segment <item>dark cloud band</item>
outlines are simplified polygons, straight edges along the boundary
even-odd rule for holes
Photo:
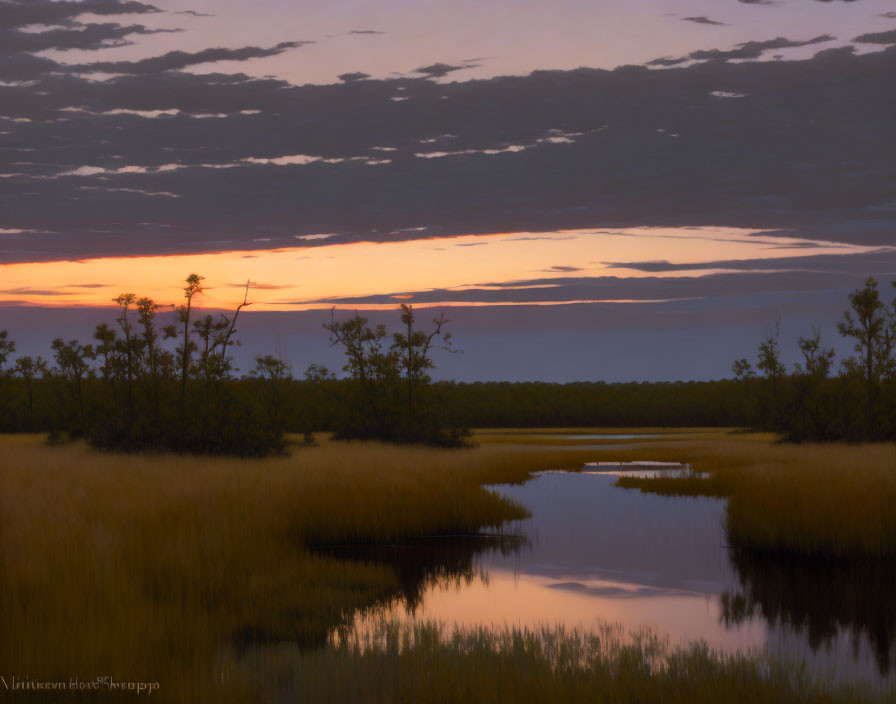
[[[731,51],[694,52],[695,65],[660,71],[631,65],[613,70],[537,71],[527,76],[445,83],[433,81],[471,63],[421,66],[417,76],[376,81],[363,71],[343,74],[339,84],[295,86],[283,81],[223,73],[196,75],[178,70],[199,63],[272,55],[301,45],[293,40],[270,47],[177,52],[135,62],[95,62],[78,68],[122,74],[107,80],[89,80],[48,59],[15,49],[0,61],[0,139],[0,262],[319,245],[309,234],[334,233],[324,242],[385,241],[461,234],[602,227],[715,225],[757,228],[799,228],[800,236],[873,244],[891,244],[896,223],[892,94],[896,94],[896,47],[859,55],[848,48],[828,50],[804,61],[737,63],[728,59],[756,58],[766,50],[828,42],[825,34],[802,42],[780,38],[745,43]],[[102,22],[103,41],[127,41],[129,27]],[[104,7],[151,13],[151,5],[103,2]],[[68,19],[75,20],[83,3],[68,3]]]
[[[197,52],[171,51],[161,56],[135,61],[101,62],[65,66],[66,70],[82,73],[140,74],[182,69],[194,65],[224,61],[244,61],[255,58],[262,58],[278,55],[290,49],[297,48],[315,42],[305,41],[292,41],[280,43],[267,49],[256,47],[245,47],[237,49],[212,48]]]

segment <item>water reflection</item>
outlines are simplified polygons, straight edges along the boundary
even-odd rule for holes
[[[502,431],[494,430],[481,432],[482,435],[515,437],[528,440],[536,439],[541,440],[549,439],[554,440],[621,440],[654,439],[674,436],[676,433],[584,433],[550,432],[537,433],[513,431]]]
[[[523,535],[510,531],[506,534],[442,536],[405,541],[386,545],[367,545],[363,544],[324,546],[315,547],[316,552],[341,559],[389,566],[397,577],[398,587],[394,595],[388,600],[389,604],[400,603],[404,610],[413,613],[418,609],[427,591],[469,585],[475,580],[487,580],[487,575],[476,560],[486,555],[493,554],[505,558],[518,553],[527,540]]]
[[[492,489],[528,507],[533,517],[513,528],[529,537],[526,544],[512,538],[477,538],[441,539],[401,546],[340,548],[345,558],[386,562],[392,566],[401,582],[400,597],[356,618],[356,625],[382,614],[400,619],[430,618],[466,626],[563,624],[575,628],[591,628],[602,622],[617,622],[633,632],[647,625],[669,634],[673,641],[705,640],[711,647],[731,652],[765,648],[778,655],[805,659],[813,670],[849,678],[890,682],[896,611],[896,568],[892,564],[848,565],[756,556],[732,550],[725,544],[725,501],[701,497],[666,497],[615,488],[613,474],[546,472],[524,485],[502,485]]]
[[[542,434],[526,434],[526,438],[549,439],[586,440],[617,440],[650,439],[667,437],[671,434],[665,433],[647,433],[631,434],[625,433],[621,434],[607,433],[544,433]]]
[[[739,589],[722,593],[723,618],[726,624],[738,624],[752,620],[758,615],[771,625],[796,632],[804,636],[813,651],[828,649],[848,632],[854,657],[860,657],[864,641],[869,644],[881,675],[886,676],[895,668],[894,637],[896,633],[896,564],[892,561],[840,561],[794,557],[740,550],[731,550],[731,560],[740,581]]]

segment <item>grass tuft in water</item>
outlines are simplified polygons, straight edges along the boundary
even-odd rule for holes
[[[710,474],[709,479],[685,478],[640,479],[621,477],[618,486],[667,495],[708,496],[727,497],[727,527],[730,543],[742,548],[829,557],[896,559],[896,444],[849,445],[845,444],[792,445],[774,442],[774,436],[754,434],[725,435],[721,433],[679,442],[659,442],[632,450],[601,453],[602,459],[646,459],[690,462],[695,472]]]

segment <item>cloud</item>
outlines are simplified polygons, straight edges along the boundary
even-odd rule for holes
[[[241,61],[278,55],[289,49],[297,48],[315,42],[307,41],[290,41],[280,43],[268,49],[250,46],[237,49],[211,48],[196,52],[172,51],[160,56],[134,61],[100,62],[67,66],[70,70],[83,73],[96,72],[119,74],[140,74],[182,69],[193,65],[223,61]]]
[[[665,587],[639,586],[635,587],[623,587],[608,585],[588,585],[578,582],[549,583],[546,588],[575,592],[597,597],[624,598],[645,598],[680,595],[686,592]]]
[[[35,32],[27,32],[15,30],[0,30],[0,41],[5,55],[27,52],[38,52],[52,49],[65,51],[74,49],[85,50],[97,50],[112,47],[118,47],[130,44],[125,38],[134,35],[145,35],[163,33],[179,32],[179,29],[149,29],[142,25],[122,25],[118,23],[93,23],[91,24],[74,24],[68,27]]]
[[[766,5],[778,4],[772,0],[739,0],[737,1],[743,4]]]
[[[794,48],[832,41],[836,38],[826,34],[803,41],[795,41],[780,37],[769,40],[744,42],[736,45],[735,49],[727,50],[716,49],[694,51],[684,57],[675,59],[661,58],[648,62],[649,65],[671,66],[694,60],[701,61],[725,61],[733,59],[740,60],[758,59],[765,51],[789,48]]]
[[[363,80],[370,78],[370,74],[362,72],[350,72],[341,74],[337,77],[342,81],[347,82]]]
[[[775,280],[776,274],[737,273],[687,277],[649,277],[631,278],[607,276],[598,277],[542,278],[509,282],[498,282],[459,289],[433,289],[400,293],[413,296],[415,304],[521,304],[570,303],[582,301],[603,301],[612,302],[678,300],[720,296],[754,294],[769,287],[773,290],[786,284],[781,280]],[[362,306],[392,303],[396,292],[375,295],[319,299],[313,302],[322,305]],[[826,288],[834,284],[830,275],[808,275],[799,281],[794,279],[789,290],[813,290]]]
[[[185,10],[181,11],[176,11],[171,14],[176,14],[189,15],[197,17],[211,17],[216,15],[209,13],[205,13],[199,12],[192,10]]]
[[[706,61],[661,71],[631,65],[612,70],[545,71],[466,82],[437,83],[426,76],[344,81],[328,85],[302,85],[232,73],[192,74],[174,70],[124,74],[101,82],[22,63],[16,70],[32,75],[26,82],[0,85],[0,128],[8,176],[0,180],[0,209],[4,228],[41,231],[0,237],[0,262],[156,253],[160,254],[298,246],[297,236],[339,232],[339,242],[396,240],[501,232],[552,232],[565,229],[704,225],[797,230],[803,238],[884,245],[891,243],[896,221],[891,95],[882,89],[896,72],[896,48],[857,54],[848,47],[818,53],[813,59],[779,62]],[[453,154],[439,159],[414,156],[437,135],[452,135],[434,147]],[[745,42],[751,52],[791,39]],[[745,95],[724,100],[712,94]],[[302,247],[329,242],[305,240]],[[147,192],[180,197],[147,197]]]
[[[673,66],[685,63],[691,60],[687,57],[677,58],[661,57],[650,61],[649,60],[648,65],[663,66]]]
[[[435,63],[430,65],[416,68],[413,73],[423,74],[431,78],[438,78],[446,76],[449,73],[464,69],[477,67],[477,64],[466,64],[454,66],[443,63]]]
[[[576,239],[576,235],[560,236],[527,236],[529,235],[511,238],[506,241],[559,241]]]
[[[10,289],[0,290],[0,294],[15,295],[47,296],[58,296],[67,295],[67,293],[56,290],[41,290],[22,287]]]
[[[891,250],[857,255],[821,255],[814,257],[701,263],[692,267],[695,275],[627,277],[606,276],[548,277],[506,282],[495,282],[456,289],[432,289],[416,291],[386,292],[376,295],[322,299],[314,302],[329,305],[365,306],[391,303],[396,295],[411,296],[416,304],[521,304],[572,303],[584,301],[631,302],[682,301],[706,302],[739,299],[757,302],[759,298],[774,298],[799,293],[855,290],[870,274],[886,281],[896,264],[896,252]],[[689,269],[665,262],[619,263],[618,268],[637,268],[648,273],[685,272]],[[730,273],[701,274],[700,269],[729,269]]]
[[[896,30],[892,30],[883,32],[862,34],[854,38],[853,41],[863,43],[886,44],[896,44]]]
[[[770,271],[793,270],[821,272],[835,272],[861,275],[865,272],[876,272],[885,273],[887,269],[896,265],[896,252],[892,248],[857,254],[825,254],[790,257],[758,259],[724,260],[715,260],[696,262],[673,263],[665,261],[615,262],[603,264],[609,269],[625,269],[651,273],[665,273],[710,270],[751,271]]]
[[[0,30],[29,25],[51,25],[72,24],[73,19],[83,14],[106,15],[158,13],[162,11],[152,5],[133,1],[107,0],[5,0],[0,3]]]
[[[276,290],[297,288],[299,285],[279,285],[266,283],[250,282],[249,287],[250,291],[255,289],[260,290]],[[223,285],[227,288],[246,289],[246,282],[240,283],[229,283]]]
[[[115,15],[144,14],[162,12],[155,6],[140,2],[123,0],[89,0],[76,2],[69,0],[2,0],[0,4],[0,45],[3,49],[0,59],[0,80],[13,82],[29,80],[46,73],[68,70],[63,65],[44,57],[33,56],[35,52],[50,50],[65,51],[75,49],[96,51],[104,48],[125,46],[131,43],[131,36],[176,32],[180,29],[151,29],[141,25],[123,25],[116,22],[96,23],[84,23],[75,19],[85,14],[101,15]]]
[[[542,270],[543,272],[548,273],[569,273],[582,271],[583,269],[579,267],[562,265],[555,265],[548,268]]]
[[[0,56],[0,80],[11,81],[20,81],[29,80],[57,69],[59,66],[55,61],[25,53]]]
[[[683,17],[682,20],[700,24],[718,26],[725,26],[725,23],[716,21],[709,18],[705,16],[696,16],[692,17]]]
[[[352,30],[347,33],[349,35],[381,35],[386,34],[385,32],[376,30]]]

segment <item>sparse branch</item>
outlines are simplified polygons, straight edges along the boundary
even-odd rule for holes
[[[231,338],[235,331],[235,327],[239,313],[245,307],[252,304],[248,301],[248,294],[250,286],[250,282],[247,278],[243,302],[238,305],[230,322],[230,324],[223,339],[222,346],[222,355],[226,354],[227,347],[231,344],[230,342]]]

